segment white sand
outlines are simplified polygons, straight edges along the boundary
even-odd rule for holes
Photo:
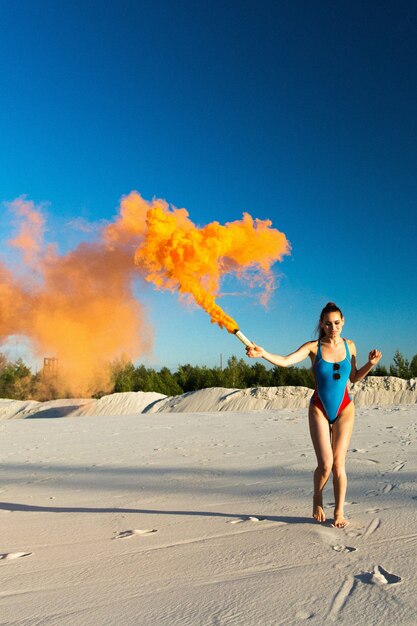
[[[343,531],[311,520],[313,453],[309,437],[305,409],[105,415],[88,414],[69,417],[79,402],[78,411],[90,412],[92,403],[73,400],[47,408],[43,404],[26,419],[11,419],[0,422],[1,457],[0,508],[0,624],[25,626],[46,625],[267,626],[307,624],[386,625],[416,626],[417,620],[417,581],[415,564],[417,551],[417,405],[360,407],[348,456],[349,483],[347,512],[351,524]],[[325,491],[326,514],[332,515],[332,492],[330,484]],[[120,402],[133,407],[135,398],[119,396]],[[113,409],[120,407],[114,397]],[[0,411],[7,409],[3,400]]]
[[[230,411],[250,411],[289,408],[307,408],[313,391],[305,387],[286,386],[284,387],[261,387],[240,390],[223,388],[211,388],[187,393],[173,397],[167,397],[161,394],[152,392],[133,392],[117,393],[105,396],[98,400],[76,399],[57,400],[40,403],[35,401],[19,401],[0,399],[0,419],[8,419],[34,417],[64,417],[84,415],[104,416],[146,413],[184,413]],[[417,404],[417,379],[405,380],[394,377],[368,377],[366,380],[351,386],[350,392],[355,401],[356,406],[412,404]]]

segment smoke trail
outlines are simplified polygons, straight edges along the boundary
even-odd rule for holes
[[[18,271],[0,262],[0,343],[15,334],[29,337],[36,356],[57,356],[64,367],[62,383],[66,394],[91,395],[99,390],[107,391],[111,383],[106,363],[122,354],[134,359],[151,349],[152,332],[145,315],[143,306],[133,295],[132,289],[135,279],[144,279],[160,288],[178,292],[181,296],[190,298],[209,313],[212,321],[232,332],[239,326],[216,302],[223,275],[232,273],[251,284],[261,286],[266,301],[275,285],[271,265],[290,251],[285,235],[271,227],[271,221],[254,220],[246,213],[241,220],[221,225],[217,221],[198,229],[192,222],[186,210],[172,208],[163,200],[146,201],[135,191],[121,200],[118,214],[114,221],[97,230],[95,242],[82,244],[66,254],[60,256],[57,246],[44,244],[45,218],[41,209],[22,197],[7,206],[18,225],[18,233],[6,243],[21,255],[21,266]]]
[[[244,280],[263,286],[262,303],[266,303],[274,286],[274,278],[271,268],[272,264],[290,252],[290,246],[284,234],[272,228],[270,220],[254,220],[246,212],[241,220],[220,225],[217,221],[198,229],[188,217],[188,212],[184,209],[174,209],[170,211],[167,206],[159,204],[149,208],[147,215],[147,227],[143,243],[136,249],[135,262],[145,273],[146,280],[161,288],[179,292],[189,296],[210,315],[213,322],[233,333],[239,325],[219,307],[215,300],[218,294],[222,277],[226,274],[234,273]],[[135,199],[131,194],[131,202]]]

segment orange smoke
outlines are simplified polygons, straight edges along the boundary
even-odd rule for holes
[[[262,288],[261,300],[266,301],[275,285],[271,266],[291,249],[284,235],[272,227],[270,221],[254,220],[246,213],[241,220],[221,225],[217,221],[198,229],[190,220],[186,209],[171,208],[164,200],[146,201],[135,191],[122,199],[118,214],[113,222],[97,230],[95,243],[84,243],[66,254],[60,256],[55,245],[45,245],[43,238],[45,219],[40,208],[22,198],[7,205],[18,224],[18,233],[7,243],[21,255],[22,262],[18,272],[0,262],[0,343],[15,334],[30,338],[35,355],[57,357],[64,368],[62,382],[66,394],[89,395],[112,388],[107,363],[123,355],[134,360],[151,348],[151,331],[146,321],[143,307],[134,296],[132,289],[135,278],[143,278],[160,288],[176,291],[191,299],[209,313],[212,321],[232,332],[238,328],[236,321],[224,312],[216,302],[223,276],[231,273]]]
[[[242,220],[220,225],[217,221],[198,229],[191,221],[185,209],[169,209],[165,204],[154,204],[147,212],[147,227],[143,243],[136,249],[135,262],[145,273],[146,280],[161,288],[168,289],[189,296],[210,315],[211,321],[233,333],[239,327],[235,320],[225,313],[215,301],[219,291],[221,279],[225,274],[232,273],[262,285],[264,289],[261,299],[266,302],[274,285],[274,278],[271,269],[272,264],[281,259],[285,254],[289,254],[290,246],[284,234],[272,228],[270,221],[253,220],[251,216],[245,213]],[[130,202],[136,197],[131,193]],[[142,201],[138,196],[138,202]]]
[[[88,395],[112,388],[107,363],[123,354],[135,358],[150,348],[151,331],[144,318],[143,307],[132,295],[132,280],[136,272],[133,263],[133,252],[122,245],[111,248],[102,241],[91,244],[82,244],[67,254],[60,256],[40,240],[39,231],[33,232],[32,224],[42,224],[42,215],[32,204],[20,199],[18,204],[13,203],[9,206],[15,217],[21,220],[20,232],[10,243],[20,249],[27,275],[17,277],[4,264],[0,264],[0,341],[4,341],[8,336],[23,335],[30,338],[35,355],[39,357],[50,356],[58,357],[63,367],[62,393]],[[33,278],[31,263],[35,252],[37,256],[37,278]]]
[[[38,255],[42,249],[45,220],[40,211],[36,210],[34,203],[26,200],[22,197],[15,200],[9,204],[9,209],[20,222],[20,229],[18,235],[7,242],[12,246],[22,251],[24,263],[28,265],[34,265]]]

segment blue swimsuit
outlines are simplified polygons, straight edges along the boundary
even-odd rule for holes
[[[336,363],[325,361],[322,356],[320,340],[318,343],[318,349],[313,368],[316,382],[316,387],[310,403],[320,409],[331,425],[333,424],[342,411],[352,400],[348,392],[347,385],[351,371],[351,363],[350,354],[347,341],[343,339],[346,351],[346,355],[343,361]]]

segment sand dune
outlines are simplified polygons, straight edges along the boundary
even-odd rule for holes
[[[59,417],[85,415],[116,415],[148,413],[173,413],[233,411],[252,411],[307,407],[311,398],[312,390],[304,387],[287,386],[283,387],[259,387],[241,390],[222,388],[210,388],[171,397],[152,392],[131,392],[117,393],[105,396],[98,400],[76,399],[55,400],[47,402],[0,400],[0,419],[47,417]],[[393,377],[370,377],[351,387],[351,392],[357,407],[376,405],[386,406],[417,403],[417,379],[405,380]]]
[[[155,403],[166,398],[163,394],[152,392],[123,392],[104,396],[98,400],[93,400],[84,405],[72,414],[76,415],[117,415],[143,413]]]
[[[368,376],[366,379],[354,385],[351,391],[357,406],[367,406],[375,404],[382,405],[409,404],[415,404],[417,401],[417,379],[405,380],[399,378],[388,376],[384,377]]]
[[[65,399],[53,400],[45,402],[39,402],[32,400],[24,401],[4,399],[0,399],[0,420],[5,419],[47,417],[62,417],[73,414],[81,409],[82,406],[90,404],[92,400],[82,399]]]

